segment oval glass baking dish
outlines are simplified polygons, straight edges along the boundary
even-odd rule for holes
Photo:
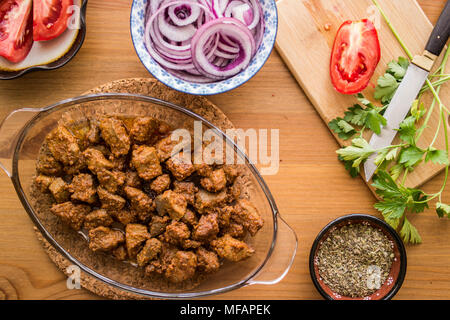
[[[32,108],[19,109],[11,113],[0,125],[0,165],[11,179],[18,196],[29,216],[48,242],[65,257],[87,274],[109,285],[132,293],[149,297],[171,299],[193,298],[226,292],[248,285],[257,284],[275,284],[282,280],[292,265],[297,249],[297,236],[281,217],[269,189],[256,168],[249,160],[245,154],[229,137],[213,124],[197,114],[180,106],[154,98],[140,95],[121,93],[105,93],[77,97],[62,101],[50,106],[38,109]],[[253,237],[249,238],[247,242],[255,249],[255,254],[246,260],[235,263],[224,262],[219,271],[210,275],[197,286],[178,289],[163,287],[148,280],[140,269],[128,263],[120,262],[106,255],[90,252],[86,239],[78,233],[55,221],[56,217],[46,210],[41,210],[32,197],[32,187],[36,161],[41,146],[47,134],[61,122],[82,120],[87,116],[100,114],[130,116],[152,116],[169,124],[174,128],[192,128],[194,124],[201,122],[203,130],[210,129],[228,145],[235,154],[235,158],[240,162],[248,178],[246,193],[249,199],[258,209],[264,221],[264,227]]]

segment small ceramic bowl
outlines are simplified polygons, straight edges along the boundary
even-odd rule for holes
[[[339,218],[331,222],[323,228],[314,241],[310,252],[309,263],[310,275],[315,286],[321,295],[328,300],[390,300],[399,290],[404,280],[406,274],[407,264],[406,250],[402,241],[395,230],[385,222],[377,218],[370,215],[360,214],[350,214]],[[394,259],[390,272],[386,281],[382,284],[380,288],[371,295],[367,297],[357,298],[342,296],[332,291],[324,282],[320,277],[318,267],[316,263],[316,256],[322,242],[326,240],[330,233],[336,229],[345,225],[360,223],[367,223],[372,227],[380,229],[393,243]]]
[[[79,51],[84,41],[86,34],[86,9],[88,0],[81,0],[80,15],[80,28],[78,33],[73,43],[67,52],[54,61],[44,64],[40,64],[31,66],[26,68],[15,70],[4,70],[0,69],[0,80],[11,80],[20,77],[25,74],[33,71],[42,70],[53,70],[61,67],[68,63]]]
[[[222,93],[233,89],[243,84],[253,77],[263,66],[270,55],[274,46],[277,32],[278,22],[277,10],[275,0],[259,0],[263,10],[263,14],[265,25],[265,29],[262,42],[260,46],[248,67],[236,75],[230,78],[216,82],[200,84],[186,81],[176,77],[168,72],[157,62],[152,58],[148,52],[144,43],[145,15],[147,4],[149,0],[134,0],[131,8],[130,25],[132,41],[138,56],[144,66],[153,76],[166,85],[181,92],[198,95],[210,95]]]

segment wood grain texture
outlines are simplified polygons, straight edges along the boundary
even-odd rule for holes
[[[371,0],[356,1],[348,0],[305,0],[301,1],[293,0],[279,0],[278,5],[280,20],[276,46],[291,71],[302,87],[326,124],[338,116],[342,117],[347,108],[355,103],[354,95],[344,95],[337,92],[333,87],[329,79],[329,59],[335,35],[340,25],[346,20],[356,20],[362,17],[371,17],[377,28],[381,46],[381,58],[371,82],[363,94],[372,101],[376,80],[380,76],[384,74],[387,64],[400,56],[406,56],[401,46],[382,17],[373,13],[378,11]],[[381,0],[380,4],[409,50],[415,54],[422,54],[432,30],[432,25],[416,2],[409,0]],[[421,185],[443,170],[443,166],[427,164],[420,164],[416,170],[408,175],[405,184],[410,187],[416,187]],[[433,140],[436,129],[441,120],[439,109],[435,108],[425,131],[418,144],[422,146],[429,146]],[[445,138],[442,130],[436,142],[437,148],[445,148]],[[442,89],[441,95],[442,101],[450,101],[450,92],[447,87]],[[431,102],[431,92],[422,99],[425,103]],[[341,145],[350,143],[341,140],[335,135]],[[401,143],[400,139],[396,138],[392,144]],[[329,31],[323,27],[328,24]],[[367,183],[371,187],[372,181]],[[440,64],[438,60],[436,67]]]
[[[280,128],[280,169],[278,175],[265,177],[284,219],[295,229],[299,238],[299,250],[292,269],[283,281],[273,286],[254,285],[214,297],[218,299],[321,299],[310,279],[308,269],[308,256],[313,240],[322,227],[332,219],[347,213],[363,212],[378,215],[373,208],[374,198],[361,179],[351,179],[338,161],[334,152],[338,146],[335,140],[275,50],[265,66],[252,80],[236,90],[209,98],[224,111],[238,128]],[[149,76],[134,52],[129,33],[129,20],[130,0],[90,0],[88,7],[88,32],[85,44],[73,61],[59,70],[33,73],[18,80],[0,82],[0,120],[17,107],[39,107],[80,94],[103,83],[124,78]],[[0,298],[23,299],[97,299],[98,297],[84,290],[66,290],[66,278],[48,258],[35,236],[32,224],[22,207],[7,176],[0,173],[0,186]],[[450,299],[450,221],[439,220],[433,210],[428,210],[424,213],[411,218],[418,227],[425,242],[421,246],[408,246],[408,273],[404,284],[396,299]],[[431,21],[436,21],[445,0],[423,0],[424,9]],[[425,191],[430,192],[439,188],[442,178],[440,174],[425,185]],[[450,192],[446,191],[444,200],[450,201]]]

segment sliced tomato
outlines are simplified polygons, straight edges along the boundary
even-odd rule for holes
[[[67,28],[69,19],[71,15],[69,8],[73,5],[73,0],[33,0],[33,39],[36,41],[50,40],[55,38],[62,34]]]
[[[360,92],[366,88],[380,60],[381,54],[380,46],[377,32],[375,27],[370,20],[364,19],[359,21],[347,21],[342,24],[337,33],[333,47],[330,64],[330,74],[333,85],[337,91],[346,94],[354,94]]]
[[[32,5],[32,0],[4,0],[0,2],[0,55],[12,62],[15,63],[19,62],[25,59],[31,49],[33,43],[32,30],[32,17],[31,13]]]

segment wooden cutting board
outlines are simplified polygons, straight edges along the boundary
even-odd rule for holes
[[[342,117],[347,108],[357,102],[354,96],[348,96],[336,92],[332,86],[329,75],[329,61],[334,38],[339,27],[345,20],[358,20],[364,18],[368,18],[375,22],[380,40],[381,50],[381,59],[371,83],[367,89],[362,93],[374,102],[373,95],[376,79],[385,72],[387,64],[394,59],[406,55],[384,20],[378,13],[377,9],[370,0],[281,0],[277,2],[279,18],[279,26],[276,47],[288,67],[326,124],[338,116]],[[381,6],[410,51],[416,54],[422,53],[433,27],[415,0],[378,0]],[[442,170],[442,166],[428,164],[420,164],[416,170],[408,175],[406,185],[412,187],[416,187],[426,182]],[[424,132],[418,145],[428,146],[432,140],[439,120],[439,112],[436,106],[428,127]],[[441,90],[441,97],[444,104],[450,103],[450,91],[444,86]],[[444,148],[444,135],[442,129],[435,147]],[[424,100],[427,108],[432,99],[429,94]],[[338,142],[342,145],[350,143],[341,140],[335,135]]]

